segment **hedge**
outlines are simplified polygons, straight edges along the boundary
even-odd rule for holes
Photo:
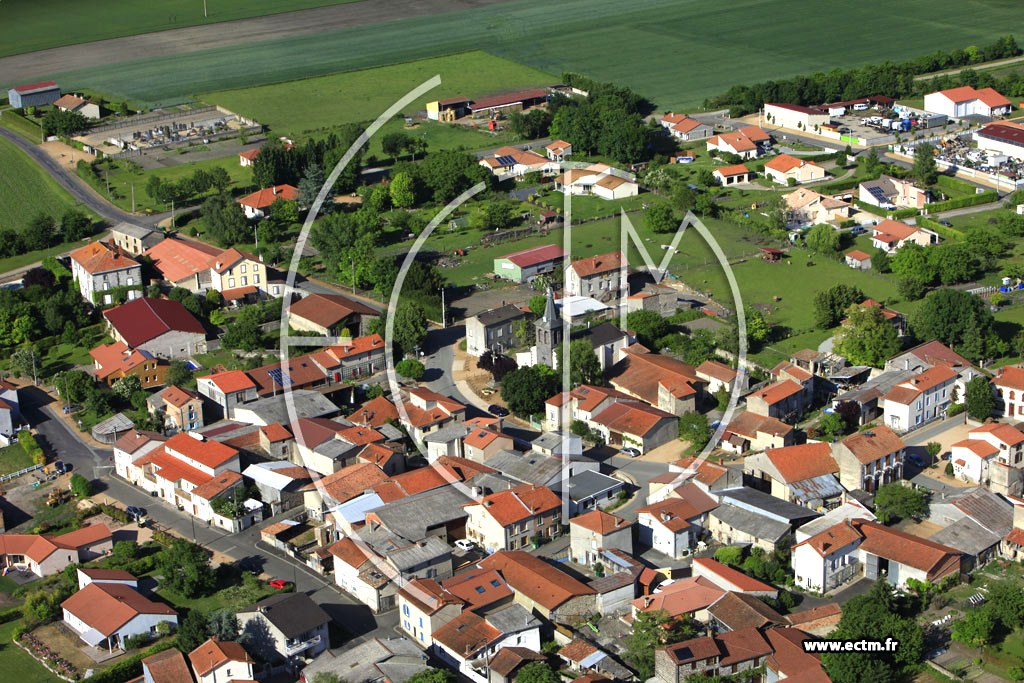
[[[85,680],[91,683],[124,683],[143,674],[142,660],[172,647],[174,643],[172,639],[163,643],[158,644],[140,653],[136,654],[90,676]]]
[[[888,216],[889,212],[882,208],[855,198],[852,202],[861,209],[876,215],[884,217]]]
[[[951,199],[941,202],[926,204],[924,209],[930,212],[940,212],[948,210],[979,205],[998,201],[998,193],[994,190],[989,190],[981,193],[965,197]]]
[[[918,217],[917,224],[922,227],[926,228],[935,232],[941,237],[948,240],[959,241],[964,238],[964,233],[955,228],[944,226],[937,222],[931,219],[923,217]]]
[[[901,219],[916,216],[919,214],[919,210],[915,208],[911,208],[907,207],[909,208],[898,209],[893,212],[893,218],[898,220]]]
[[[967,182],[954,177],[940,174],[937,178],[935,185],[941,188],[962,193],[971,194],[975,192],[975,186]]]
[[[813,188],[821,194],[832,194],[858,187],[863,182],[871,180],[876,180],[882,174],[879,170],[877,173],[854,179],[849,179]]]

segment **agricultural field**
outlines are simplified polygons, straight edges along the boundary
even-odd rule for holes
[[[79,0],[48,0],[44,12],[38,2],[27,0],[8,0],[4,4],[4,21],[0,26],[0,57],[54,47],[210,23],[215,23],[282,12],[343,3],[354,0],[291,0],[286,6],[271,0],[209,0],[205,18],[200,3],[193,0],[162,0],[159,4],[134,0],[107,0],[103,2],[83,2]]]
[[[503,90],[551,85],[559,81],[558,77],[484,52],[469,52],[377,68],[293,81],[258,87],[206,93],[200,96],[204,102],[221,105],[232,111],[255,119],[280,134],[299,134],[352,122],[372,121],[411,89],[436,75],[441,75],[442,84],[415,102],[406,113],[425,109],[426,102],[458,95],[469,97],[480,96]],[[492,144],[484,141],[483,146],[500,146],[503,141]],[[479,134],[481,139],[494,139],[489,134]],[[476,137],[474,131],[464,131],[464,135]],[[471,148],[474,142],[465,142]]]
[[[75,201],[58,183],[12,143],[4,139],[0,139],[0,166],[3,170],[4,181],[0,186],[0,229],[12,229],[20,231],[43,207],[52,215],[58,218],[66,208],[75,206]]]
[[[886,60],[900,60],[935,51],[991,42],[992,36],[1024,32],[1024,16],[1015,0],[980,0],[967,7],[958,0],[910,0],[898,3],[869,0],[842,8],[844,24],[857,27],[857,39],[837,42],[829,31],[820,31],[820,5],[809,0],[782,2],[743,0],[725,5],[694,0],[637,0],[626,4],[612,0],[518,0],[426,17],[402,19],[314,35],[285,38],[157,58],[150,58],[55,74],[65,87],[101,90],[113,98],[166,103],[185,99],[198,93],[253,86],[400,63],[482,48],[496,55],[551,74],[573,71],[632,87],[664,108],[692,109],[736,83],[746,83]],[[803,37],[779,50],[779,27]],[[491,90],[508,85],[491,73],[472,76],[487,81]],[[278,106],[324,108],[316,100],[280,102]],[[386,87],[402,92],[422,81],[411,78]]]

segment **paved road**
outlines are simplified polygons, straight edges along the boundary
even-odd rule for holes
[[[71,70],[105,66],[136,59],[164,57],[236,45],[245,45],[295,36],[314,34],[407,18],[434,15],[504,3],[510,0],[372,0],[278,14],[267,16],[171,30],[37,51],[0,59],[0,72],[5,82],[14,83],[30,82],[44,76]]]
[[[368,608],[337,589],[330,580],[257,544],[259,540],[258,527],[252,527],[237,534],[228,534],[196,522],[161,499],[153,498],[114,475],[111,450],[88,447],[55,413],[59,406],[40,390],[28,389],[23,392],[23,409],[31,424],[36,427],[40,444],[55,458],[71,464],[74,471],[93,479],[99,489],[124,506],[134,505],[146,508],[148,517],[163,527],[169,528],[186,538],[191,538],[208,549],[218,551],[236,559],[255,558],[266,574],[292,581],[298,590],[307,593],[337,622],[361,641],[371,637],[391,635],[398,623],[397,609],[383,615],[374,616]]]
[[[929,80],[936,77],[955,74],[967,70],[972,70],[985,69],[1013,64],[1024,61],[1024,56],[1017,57],[979,64],[970,65],[948,70],[919,75],[914,77],[915,81]]]

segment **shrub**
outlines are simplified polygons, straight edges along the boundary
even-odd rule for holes
[[[964,197],[955,198],[940,202],[926,204],[925,208],[928,212],[933,213],[945,211],[952,209],[960,208],[979,205],[998,201],[998,194],[994,189],[977,194]]]
[[[425,370],[423,364],[416,360],[410,359],[404,359],[395,366],[395,370],[398,375],[404,378],[418,380],[423,377]]]
[[[146,633],[141,633],[124,639],[124,646],[126,650],[130,650],[144,647],[150,643],[150,635]]]

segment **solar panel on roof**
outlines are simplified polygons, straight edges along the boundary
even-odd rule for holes
[[[504,166],[513,166],[516,162],[514,157],[507,155],[503,156],[499,156],[497,159],[498,163]]]
[[[885,195],[881,187],[873,186],[868,188],[871,195],[879,201],[883,203],[888,203],[888,200]]]
[[[290,377],[285,380],[282,371],[279,367],[278,369],[269,370],[268,373],[272,380],[282,387],[291,386],[293,383]]]

